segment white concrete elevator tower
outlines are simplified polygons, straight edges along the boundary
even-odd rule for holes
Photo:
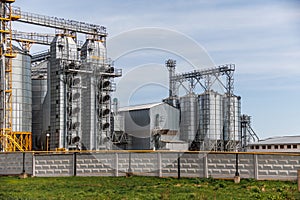
[[[54,39],[50,46],[51,57],[50,58],[50,85],[51,107],[51,119],[50,117],[51,134],[50,139],[51,149],[60,148],[73,149],[80,148],[81,132],[81,98],[80,75],[77,71],[80,67],[80,63],[78,59],[78,55],[77,46],[72,37],[65,34],[59,34]]]

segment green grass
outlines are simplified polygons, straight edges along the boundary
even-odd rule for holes
[[[150,200],[160,199],[165,200],[170,199],[174,200],[179,199],[240,199],[300,199],[300,193],[297,192],[297,186],[296,182],[273,181],[257,181],[250,179],[243,179],[239,185],[230,180],[220,180],[192,178],[183,178],[179,180],[174,178],[165,178],[143,177],[131,176],[133,177],[76,177],[52,178],[34,178],[20,179],[16,177],[0,177],[0,199],[9,199],[13,200],[18,199],[85,199],[117,200],[119,199],[126,200],[131,200],[135,199]]]

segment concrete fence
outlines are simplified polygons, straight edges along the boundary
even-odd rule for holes
[[[0,175],[17,175],[23,173],[31,174],[32,176],[41,177],[68,176],[125,176],[129,174],[147,176],[170,177],[194,177],[233,178],[237,174],[242,178],[253,178],[259,180],[271,179],[278,180],[297,180],[297,170],[300,169],[300,154],[256,153],[238,153],[196,152],[137,151],[104,151],[102,152],[73,152],[59,153],[55,152],[47,153],[32,152],[28,153],[0,153]]]

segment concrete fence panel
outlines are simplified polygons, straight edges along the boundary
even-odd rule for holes
[[[204,170],[204,163],[203,159],[205,159],[206,154],[198,153],[191,153],[189,154],[185,154],[181,155],[180,160],[180,173],[182,177],[205,177]]]
[[[255,162],[254,155],[250,154],[239,154],[238,157],[238,164],[239,174],[241,178],[255,178],[255,168],[256,164]]]
[[[76,161],[76,175],[81,176],[114,176],[115,174],[115,153],[79,153],[76,156],[77,160]]]
[[[300,161],[299,163],[300,156],[290,155],[286,156],[286,155],[269,154],[264,154],[262,155],[257,155],[258,159],[258,178],[256,178],[261,180],[265,179],[284,180],[296,180],[297,176],[297,172],[300,168]]]
[[[102,152],[56,152],[42,153],[38,152],[18,153],[0,153],[0,175],[18,175],[24,172],[39,177],[74,176],[126,176],[131,174],[135,175],[165,177],[200,177],[227,178],[233,178],[237,174],[242,178],[253,178],[259,180],[271,179],[276,180],[297,180],[297,172],[300,168],[300,154],[257,153],[199,152],[184,152],[150,151],[104,151]]]
[[[208,174],[210,177],[217,178],[223,178],[234,177],[235,175],[236,169],[235,165],[236,161],[236,157],[235,154],[214,154],[212,153],[207,155],[208,165],[207,163],[208,169]]]
[[[165,152],[161,153],[161,165],[162,177],[177,177],[178,175],[178,157],[180,157],[181,153],[171,152]]]
[[[31,174],[33,173],[32,168],[32,160],[33,158],[32,153],[1,153],[0,156],[0,175],[18,175],[25,172],[26,173]]]
[[[34,171],[34,176],[41,177],[46,177],[67,176],[73,176],[74,172],[73,161],[73,154],[35,154],[34,156],[35,158],[34,167],[35,173]]]

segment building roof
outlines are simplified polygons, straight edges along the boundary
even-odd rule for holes
[[[156,106],[164,104],[163,102],[160,102],[156,103],[152,103],[146,104],[136,105],[130,106],[119,108],[119,110],[120,112],[136,110],[142,110],[149,109]]]
[[[284,136],[272,137],[261,140],[258,142],[256,142],[249,145],[263,145],[280,144],[300,144],[300,135],[297,135],[293,136]]]

